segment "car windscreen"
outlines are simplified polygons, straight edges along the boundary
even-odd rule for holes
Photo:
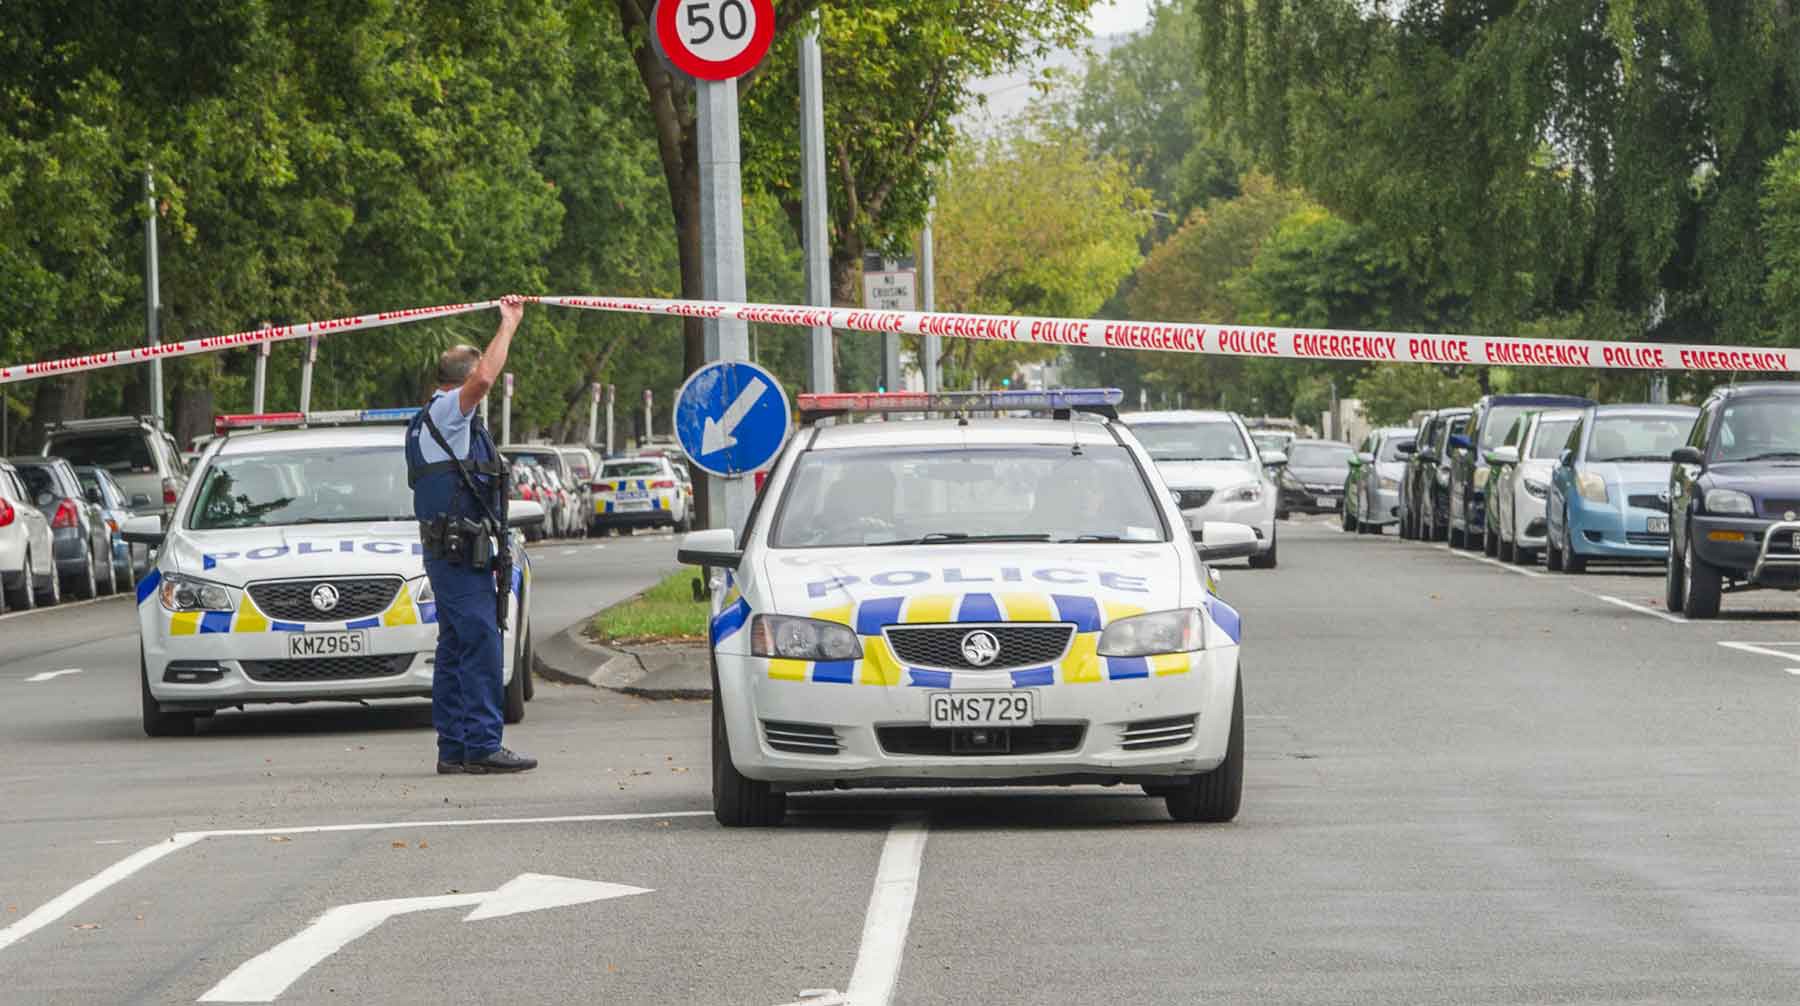
[[[1748,400],[1729,404],[1721,411],[1715,449],[1711,460],[1715,462],[1766,460],[1800,460],[1800,396],[1790,397],[1783,396]]]
[[[603,466],[601,478],[608,479],[659,476],[664,474],[660,462],[648,461],[608,463]]]
[[[950,544],[1000,539],[1070,542],[1167,541],[1167,532],[1156,503],[1130,452],[1118,445],[1086,445],[1074,454],[1067,445],[1038,447],[902,448],[840,449],[806,452],[796,463],[774,524],[771,543],[774,548],[810,548],[906,544]]]
[[[214,457],[203,472],[201,488],[187,518],[187,528],[199,530],[414,519],[412,493],[407,484],[404,449],[396,447],[326,448]]]
[[[1596,419],[1590,434],[1585,460],[1591,462],[1669,462],[1672,450],[1684,444],[1692,426],[1692,420],[1680,417],[1649,415],[1602,415]]]
[[[1387,436],[1382,442],[1377,453],[1377,462],[1388,462],[1403,461],[1405,456],[1399,453],[1400,445],[1409,441],[1411,436],[1395,436]]]
[[[1500,446],[1504,443],[1508,432],[1519,417],[1532,411],[1533,407],[1521,405],[1500,405],[1492,408],[1485,417],[1480,446],[1482,453]]]
[[[133,431],[116,431],[104,433],[53,435],[50,440],[50,453],[68,460],[73,465],[99,466],[116,473],[137,474],[155,473],[157,467],[145,434]]]
[[[1250,448],[1236,425],[1226,420],[1187,422],[1159,422],[1130,425],[1131,431],[1155,461],[1175,461],[1248,460],[1251,456]]]
[[[1547,421],[1540,420],[1530,446],[1527,457],[1532,460],[1558,460],[1577,420],[1571,419]]]
[[[1296,444],[1289,450],[1288,459],[1290,467],[1303,468],[1335,468],[1347,471],[1353,452],[1349,445]]]

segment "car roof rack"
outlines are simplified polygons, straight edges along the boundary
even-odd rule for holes
[[[163,427],[159,418],[148,415],[122,415],[118,416],[56,420],[47,426],[46,432],[114,429],[132,427],[141,424],[147,424],[159,430]]]
[[[807,393],[796,396],[801,425],[809,425],[820,419],[859,414],[923,413],[936,412],[964,414],[975,411],[1005,412],[1010,411],[1050,412],[1054,419],[1067,420],[1077,413],[1096,415],[1111,420],[1118,419],[1117,405],[1123,400],[1123,390],[1116,388],[1013,390],[956,392],[891,392]]]
[[[214,427],[217,434],[224,435],[235,430],[297,428],[320,426],[374,425],[410,422],[419,411],[419,406],[360,410],[334,410],[307,412],[265,413],[220,415],[216,417]]]

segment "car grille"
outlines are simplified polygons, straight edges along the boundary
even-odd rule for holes
[[[1195,733],[1196,716],[1186,716],[1129,722],[1122,733],[1121,746],[1128,750],[1142,750],[1183,745],[1192,740]]]
[[[406,673],[415,657],[412,653],[382,655],[276,660],[244,660],[240,662],[246,676],[258,682],[299,682],[336,681],[392,677]]]
[[[400,577],[330,578],[258,582],[248,585],[247,590],[259,609],[273,619],[299,622],[352,620],[369,617],[383,612],[393,601],[403,582]],[[321,583],[329,583],[338,592],[338,603],[328,611],[322,611],[313,604],[312,593]]]
[[[911,667],[944,670],[1004,670],[1052,665],[1062,659],[1069,647],[1075,627],[1067,623],[968,624],[913,627],[893,626],[885,630],[886,637],[899,660]],[[962,652],[962,640],[975,630],[990,633],[998,644],[998,655],[991,663],[978,666],[970,662]]]
[[[1652,510],[1667,514],[1670,510],[1670,505],[1668,501],[1657,495],[1629,495],[1628,500],[1629,505],[1633,508]]]
[[[838,754],[842,746],[835,730],[830,726],[789,722],[763,721],[764,736],[769,748],[786,753],[829,756]]]
[[[992,728],[985,733],[1005,735],[1006,746],[977,751],[966,750],[956,742],[956,736],[967,731],[924,726],[889,726],[876,728],[877,738],[883,750],[888,754],[926,756],[963,756],[1048,754],[1079,749],[1085,732],[1085,724],[1078,723],[1038,724],[1030,727]]]
[[[1189,489],[1176,491],[1179,499],[1178,507],[1183,510],[1195,509],[1203,507],[1209,502],[1215,491],[1211,489]]]
[[[1668,547],[1670,540],[1669,535],[1643,532],[1626,532],[1625,539],[1630,544]]]
[[[1800,500],[1792,499],[1776,499],[1770,498],[1762,500],[1762,512],[1764,516],[1779,519],[1783,517],[1785,513],[1790,511],[1800,514]]]

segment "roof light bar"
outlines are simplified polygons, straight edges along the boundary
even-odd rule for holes
[[[408,421],[419,411],[417,406],[363,410],[332,410],[307,413],[296,412],[222,415],[215,418],[215,432],[221,434],[234,430],[257,428],[290,428],[313,425],[344,425],[403,422]]]
[[[797,396],[798,410],[804,414],[891,413],[987,411],[1066,411],[1115,407],[1123,401],[1123,390],[1115,388],[1092,388],[926,393],[916,392],[860,393],[806,393]]]

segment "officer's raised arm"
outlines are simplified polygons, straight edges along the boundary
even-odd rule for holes
[[[524,298],[515,294],[502,297],[499,303],[501,320],[495,336],[460,389],[458,404],[463,414],[467,415],[475,409],[504,371],[511,340],[520,323],[523,314]]]

